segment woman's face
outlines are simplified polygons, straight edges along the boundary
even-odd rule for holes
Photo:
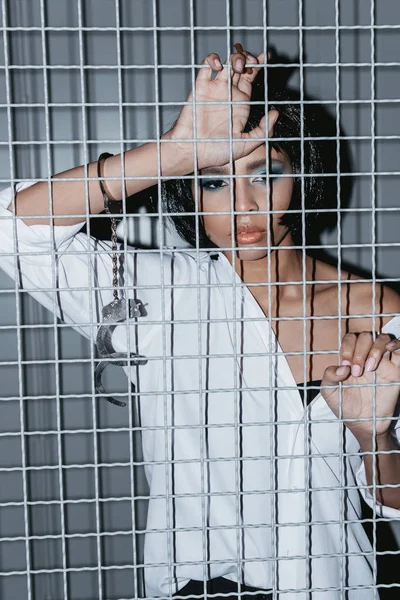
[[[206,168],[199,173],[199,203],[201,211],[214,214],[203,215],[205,229],[209,239],[221,248],[236,248],[236,258],[245,261],[257,261],[268,256],[268,246],[278,246],[288,234],[287,226],[280,225],[279,221],[290,205],[293,191],[293,177],[281,177],[292,172],[291,164],[287,156],[272,149],[269,161],[270,176],[267,180],[266,163],[266,148],[264,144],[247,156],[234,162],[234,175],[247,177],[229,178],[230,166]],[[234,214],[231,218],[232,192],[233,191]],[[280,211],[272,215],[265,214],[269,210]],[[232,251],[224,250],[228,258],[232,256]],[[217,214],[222,212],[228,214]]]

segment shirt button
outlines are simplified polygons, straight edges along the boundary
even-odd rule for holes
[[[297,486],[292,486],[291,489],[293,490],[297,490],[298,489]]]

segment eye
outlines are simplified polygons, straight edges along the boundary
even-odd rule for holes
[[[200,184],[201,189],[208,191],[215,191],[219,190],[229,184],[225,180],[219,179],[200,179]]]
[[[284,173],[284,169],[283,165],[272,165],[271,168],[269,176],[269,180],[272,184],[273,183],[278,180],[283,173]],[[267,182],[267,178],[266,171],[263,172],[258,174],[253,180],[253,181],[258,183],[260,182],[265,184]]]

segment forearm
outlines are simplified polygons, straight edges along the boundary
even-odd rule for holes
[[[97,163],[90,163],[87,168],[80,166],[56,175],[52,179],[50,193],[47,181],[39,182],[30,187],[20,191],[15,197],[15,213],[19,216],[39,216],[34,219],[24,219],[28,225],[39,224],[49,224],[48,215],[52,214],[54,225],[71,225],[85,221],[87,212],[97,214],[103,211],[104,202],[97,178]],[[124,179],[122,176],[121,155],[112,156],[102,163],[102,177],[110,199],[119,200],[124,196],[124,185],[126,198],[157,183],[155,179],[145,179],[147,177],[158,177],[157,143],[150,143],[124,153]],[[194,169],[191,162],[176,149],[174,143],[161,143],[161,176],[182,176]],[[133,177],[143,177],[144,179],[129,179]],[[10,205],[10,211],[14,206]]]
[[[371,437],[360,440],[361,452],[369,453],[374,451],[374,454],[364,454],[364,460],[367,483],[371,494],[373,494],[373,482],[378,486],[382,486],[393,485],[398,487],[380,487],[376,488],[376,500],[382,504],[393,508],[400,509],[400,447],[390,435],[385,435],[377,436],[374,448]]]

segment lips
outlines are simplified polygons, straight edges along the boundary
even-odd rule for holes
[[[250,233],[265,233],[265,229],[264,228],[252,225],[240,225],[236,227],[236,235],[238,235]]]
[[[236,232],[236,240],[238,244],[251,244],[259,242],[264,238],[266,234],[266,230],[261,227],[254,225],[247,224],[237,225]]]

